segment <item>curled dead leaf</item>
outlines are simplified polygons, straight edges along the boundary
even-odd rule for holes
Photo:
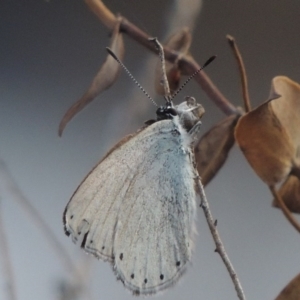
[[[300,298],[300,274],[299,274],[294,278],[288,284],[280,293],[276,298],[275,300],[299,300]]]
[[[235,142],[234,137],[234,129],[240,115],[230,115],[220,122],[214,126],[206,133],[204,135],[194,149],[197,168],[199,174],[203,185],[207,185],[210,181],[216,174],[226,161],[229,152]]]
[[[294,213],[300,213],[300,183],[299,179],[295,176],[289,176],[285,182],[283,183],[278,192],[280,196],[281,196],[283,201],[289,210]],[[272,205],[277,208],[280,207],[275,199],[274,198]]]
[[[65,127],[70,120],[85,107],[91,102],[103,91],[109,88],[116,80],[120,72],[120,66],[112,56],[108,54],[105,61],[102,65],[100,69],[94,78],[90,86],[84,95],[75,103],[70,107],[63,117],[60,123],[59,128],[59,136],[61,136]],[[120,25],[120,21],[118,21],[115,26],[112,35],[110,47],[113,52],[122,60],[124,56],[124,47],[123,38],[119,30]]]
[[[165,44],[165,46],[174,51],[179,52],[183,55],[186,55],[188,52],[191,44],[192,38],[191,34],[188,28],[184,26],[184,28],[174,34],[169,38]],[[178,89],[180,82],[181,72],[176,61],[174,64],[166,61],[165,65],[166,69],[166,72],[170,88],[171,94]],[[164,89],[161,80],[162,76],[161,63],[160,60],[157,64],[155,74],[155,88],[157,93],[164,96]]]
[[[298,170],[299,163],[300,147],[300,137],[299,133],[300,123],[300,86],[288,78],[283,76],[278,76],[273,79],[271,88],[272,94],[282,95],[276,99],[272,98],[255,109],[241,117],[236,127],[235,136],[237,142],[248,161],[259,177],[271,187],[285,180],[289,174]]]

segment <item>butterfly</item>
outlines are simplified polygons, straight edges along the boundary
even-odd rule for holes
[[[199,178],[195,165],[193,149],[194,143],[198,142],[202,116],[205,109],[192,97],[186,97],[184,102],[176,106],[166,97],[166,104],[156,110],[157,119],[149,122],[134,134],[127,136],[111,149],[85,178],[74,193],[66,207],[63,217],[65,233],[71,236],[73,241],[80,244],[85,251],[92,254],[98,258],[111,263],[117,278],[135,295],[149,295],[165,289],[174,284],[184,272],[191,258],[196,210],[197,188],[197,182]]]

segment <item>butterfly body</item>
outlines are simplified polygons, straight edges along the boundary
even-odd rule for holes
[[[194,98],[187,98],[186,101],[171,110],[172,115],[158,121],[142,129],[136,134],[126,138],[114,147],[87,176],[74,193],[65,210],[64,217],[64,224],[66,233],[71,236],[74,242],[80,242],[82,247],[89,253],[112,263],[115,274],[133,294],[153,294],[168,287],[176,282],[185,269],[187,263],[191,257],[193,231],[196,208],[196,197],[195,180],[198,180],[198,174],[195,168],[193,149],[193,144],[198,138],[201,117],[204,112],[202,106],[196,103]]]

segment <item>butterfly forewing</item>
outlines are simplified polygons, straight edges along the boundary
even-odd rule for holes
[[[179,123],[172,120],[162,120],[149,126],[110,153],[85,179],[74,194],[66,208],[64,219],[66,232],[70,233],[74,241],[79,241],[86,251],[93,254],[102,259],[112,261],[116,275],[134,294],[151,294],[164,289],[175,282],[183,272],[186,264],[190,259],[196,196],[194,186],[196,175],[193,165],[193,155],[189,145],[182,133]]]

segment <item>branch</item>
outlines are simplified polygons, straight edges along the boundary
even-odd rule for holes
[[[241,284],[233,267],[226,252],[223,244],[220,237],[217,229],[216,226],[217,225],[212,216],[206,196],[204,190],[204,189],[199,177],[199,180],[197,180],[198,189],[200,196],[201,202],[200,206],[203,210],[205,216],[210,230],[214,241],[216,246],[216,250],[215,251],[219,254],[225,265],[231,278],[235,288],[237,295],[240,300],[245,300],[246,298],[243,291]]]
[[[229,101],[218,89],[212,82],[203,70],[195,78],[196,81],[212,101],[227,115],[239,113],[236,107],[232,105]],[[137,42],[156,54],[159,53],[151,41],[149,41],[150,36],[126,19],[123,17],[119,29]],[[190,75],[192,74],[200,68],[199,64],[191,57],[173,51],[166,47],[164,47],[165,59],[172,63],[177,62],[183,72]],[[98,17],[103,24],[111,30],[112,30],[115,22],[117,22],[117,17],[105,6],[101,0],[85,0],[86,3],[90,8]]]

